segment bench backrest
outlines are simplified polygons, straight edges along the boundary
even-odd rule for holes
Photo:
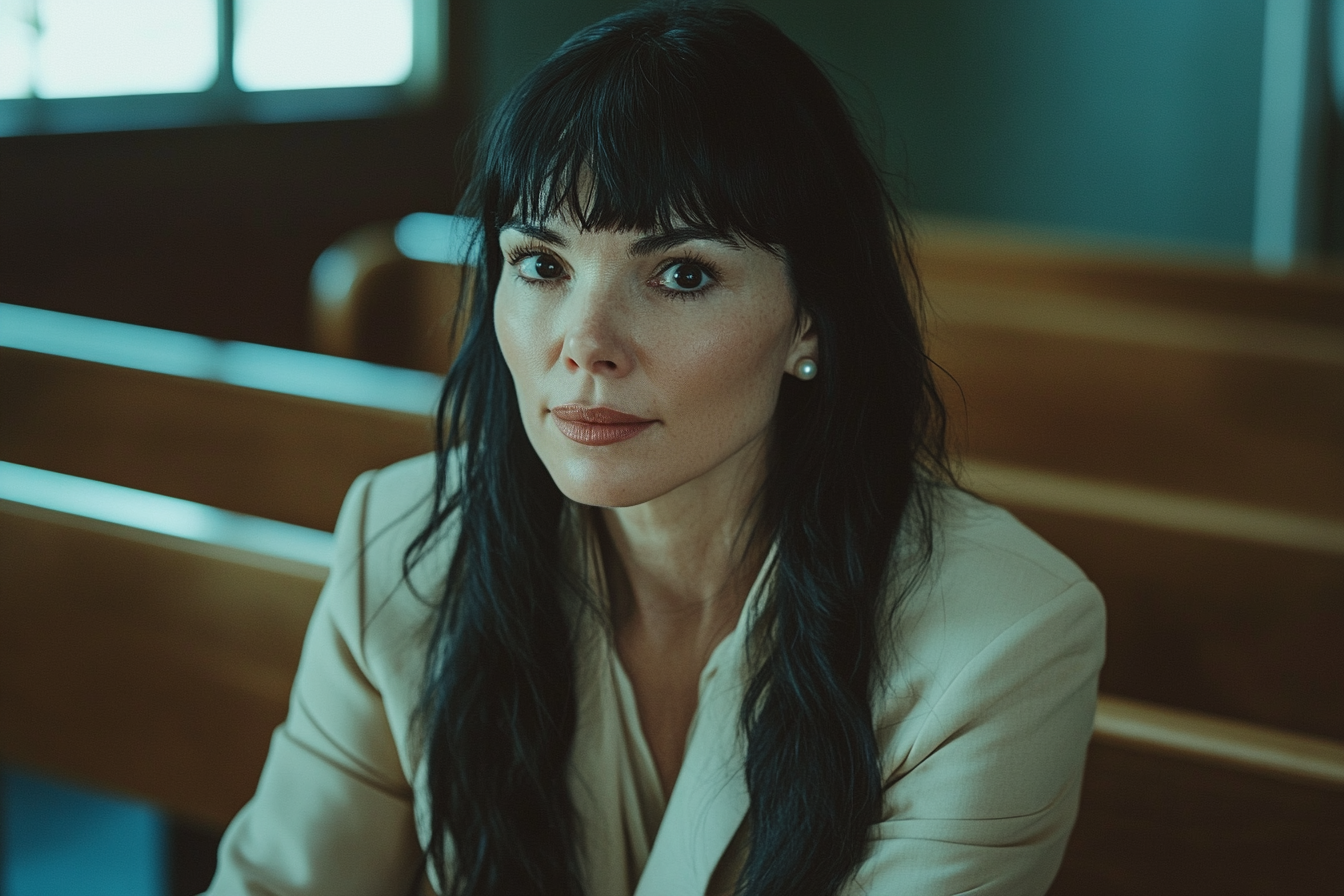
[[[258,549],[154,531],[0,499],[0,565],[5,577],[0,617],[0,758],[99,787],[148,799],[181,817],[221,828],[253,792],[272,729],[282,721],[306,626],[327,568]],[[211,509],[185,508],[189,517]]]
[[[346,359],[240,343],[222,343],[186,335],[0,304],[0,459],[201,502],[209,505],[316,528],[331,529],[346,489],[358,473],[433,449],[431,418],[438,383],[433,375]]]

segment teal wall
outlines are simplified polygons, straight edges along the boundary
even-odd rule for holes
[[[1246,253],[1250,247],[1264,0],[809,0],[757,0],[754,4],[827,64],[877,145],[899,195],[914,210],[1134,241]],[[479,99],[487,104],[577,28],[630,4],[613,0],[479,0]]]

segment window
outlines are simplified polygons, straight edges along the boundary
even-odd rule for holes
[[[31,133],[111,130],[179,126],[241,120],[274,121],[369,117],[424,100],[438,86],[444,43],[439,0],[0,0],[0,136]]]

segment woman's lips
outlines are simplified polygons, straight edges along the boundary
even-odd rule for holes
[[[551,414],[559,431],[568,438],[581,444],[593,446],[609,445],[632,438],[651,426],[655,421],[603,407],[591,407],[576,405],[562,405],[551,408]]]

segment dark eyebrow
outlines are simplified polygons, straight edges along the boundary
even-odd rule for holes
[[[557,232],[546,227],[517,220],[512,220],[502,225],[500,230],[514,230],[526,236],[549,243],[561,248],[566,248],[568,244],[567,240]]]
[[[683,226],[662,231],[639,238],[632,243],[629,251],[632,256],[644,256],[657,253],[694,240],[705,240],[717,242],[729,248],[739,250],[743,248],[742,244],[728,235],[708,228],[692,226]]]

